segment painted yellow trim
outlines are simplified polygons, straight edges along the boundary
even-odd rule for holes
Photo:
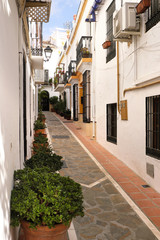
[[[79,16],[78,21],[76,25],[74,33],[70,42],[70,44],[72,44],[74,40],[76,35],[81,21],[83,16],[84,11],[86,7],[88,0],[84,0],[82,8]],[[67,50],[66,55],[68,55],[70,49],[70,45]]]
[[[84,63],[92,63],[92,58],[82,58],[77,67],[77,71],[79,69],[83,62]]]
[[[130,88],[124,89],[123,94],[125,97],[125,93],[128,91],[138,90],[139,89],[148,87],[156,84],[160,84],[160,80],[157,80],[157,81],[145,84],[141,85],[142,86],[137,86]]]
[[[64,86],[64,88],[69,87],[72,85],[68,83]]]

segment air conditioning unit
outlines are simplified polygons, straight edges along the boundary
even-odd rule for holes
[[[136,15],[136,9],[137,3],[125,3],[118,12],[114,12],[113,17],[113,32],[114,38],[120,40],[131,39],[131,36],[134,35],[140,35],[140,20],[139,16]]]

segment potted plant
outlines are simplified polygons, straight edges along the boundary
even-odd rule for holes
[[[25,159],[24,166],[27,167],[28,167],[32,169],[38,168],[42,168],[44,167],[48,168],[48,171],[51,172],[55,172],[61,169],[63,165],[63,161],[61,161],[62,157],[63,156],[56,155],[58,154],[42,151],[37,151],[30,159],[26,160]]]
[[[52,78],[50,78],[49,81],[49,85],[52,86]]]
[[[63,177],[56,173],[48,173],[43,169],[39,169],[31,170],[30,168],[26,168],[22,170],[18,170],[14,172],[14,187],[11,194],[11,226],[17,226],[21,223],[25,236],[25,240],[33,239],[54,240],[58,240],[60,239],[67,240],[67,230],[69,226],[72,219],[77,216],[83,216],[83,198],[82,193],[81,186],[68,177]]]
[[[42,112],[41,110],[38,114],[38,116],[37,120],[39,120],[44,123],[45,123],[46,118],[45,117],[45,116]]]
[[[45,125],[42,121],[38,120],[37,119],[34,123],[34,129],[36,134],[38,134],[40,132],[44,134],[45,134],[45,130],[46,126]]]
[[[85,48],[81,48],[82,56],[84,58],[88,58],[89,57],[89,53],[90,53],[88,49],[89,48],[83,47]]]
[[[111,41],[107,40],[102,44],[103,49],[107,49],[108,48],[111,46]]]
[[[69,109],[68,108],[65,112],[65,118],[68,120],[72,119],[71,118],[71,110]]]
[[[48,138],[46,138],[42,133],[38,133],[40,134],[37,134],[34,138],[33,146],[36,148],[39,148],[40,144],[42,146],[48,146]]]
[[[54,106],[58,101],[58,97],[56,96],[52,96],[54,97],[50,97],[49,101],[50,101],[51,106],[52,105],[51,111],[54,112],[55,110],[54,111]]]
[[[141,0],[137,6],[136,5],[137,14],[140,14],[145,12],[147,8],[149,8],[151,4],[151,0]]]

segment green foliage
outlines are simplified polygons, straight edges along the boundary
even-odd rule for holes
[[[42,121],[46,119],[44,114],[43,114],[41,110],[38,114],[38,116],[37,120],[38,120]]]
[[[48,142],[48,138],[47,138],[41,133],[38,134],[38,135],[34,137],[34,143],[37,143],[44,144]]]
[[[11,226],[19,226],[20,221],[24,220],[29,222],[31,227],[35,227],[39,225],[44,225],[50,228],[59,223],[69,224],[73,217],[80,216],[84,216],[82,202],[83,197],[82,194],[81,186],[68,177],[63,177],[58,174],[48,173],[47,174],[46,169],[39,169],[31,170],[29,167],[24,169],[15,171],[14,176],[14,187],[11,194]]]
[[[41,121],[40,120],[36,120],[34,123],[34,130],[42,129],[46,128],[45,124]]]
[[[51,96],[49,100],[52,105],[56,104],[58,101],[58,97],[57,96],[53,96],[52,98]]]
[[[25,161],[24,166],[27,167],[32,168],[30,169],[39,168],[47,167],[49,168],[48,172],[54,172],[60,170],[63,164],[62,160],[61,162],[62,157],[56,154],[50,153],[39,151],[33,155],[30,159],[26,160]]]
[[[38,148],[34,146],[33,146],[32,150],[33,148],[33,153],[36,154],[40,152],[44,152],[50,154],[52,154],[52,150],[51,146],[44,144],[43,145],[39,145]]]
[[[49,83],[51,86],[52,82],[52,78],[49,79]]]
[[[54,108],[57,114],[58,113],[59,114],[64,112],[66,104],[65,101],[59,100],[54,106]]]

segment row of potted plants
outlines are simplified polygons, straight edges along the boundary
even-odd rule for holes
[[[45,118],[41,112],[34,124],[35,134],[33,148],[33,153],[32,157],[24,161],[24,169],[18,170],[14,172],[14,186],[11,195],[11,225],[15,227],[21,225],[25,235],[25,240],[38,240],[40,239],[47,240],[51,239],[56,240],[62,239],[67,240],[67,230],[73,217],[84,215],[83,210],[83,198],[81,186],[77,183],[68,177],[62,177],[57,171],[61,169],[63,165],[62,157],[52,152],[52,147],[48,144],[48,140],[46,134],[41,132],[37,132],[37,130],[44,130],[46,126],[44,122],[42,122]]]
[[[59,100],[58,101],[58,97],[54,96],[50,98],[50,103],[52,106],[51,111],[55,112],[61,116],[64,116],[65,119],[70,120],[71,118],[71,113],[70,109],[66,109],[66,106],[65,101]]]

